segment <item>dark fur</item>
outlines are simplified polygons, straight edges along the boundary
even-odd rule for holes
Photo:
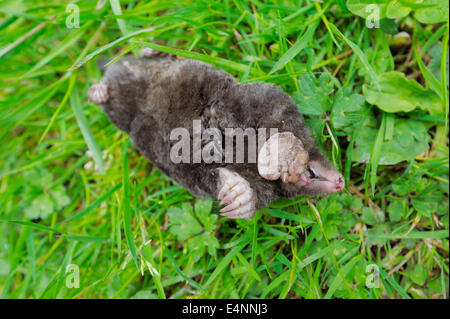
[[[323,162],[327,167],[332,167],[319,151],[293,100],[279,88],[264,82],[240,84],[231,75],[208,64],[192,60],[186,60],[165,56],[135,59],[128,55],[107,68],[103,81],[108,87],[109,101],[101,106],[109,118],[118,128],[128,133],[136,147],[165,174],[199,198],[216,198],[218,191],[217,167],[226,167],[237,172],[249,182],[256,195],[256,208],[261,208],[281,197],[292,197],[307,193],[305,189],[291,184],[282,183],[281,180],[269,181],[259,176],[256,164],[173,164],[170,159],[170,148],[177,141],[170,141],[170,133],[173,128],[184,127],[192,133],[192,120],[202,119],[202,128],[215,127],[223,131],[225,127],[236,128],[278,128],[278,132],[289,131],[302,140],[310,158]]]

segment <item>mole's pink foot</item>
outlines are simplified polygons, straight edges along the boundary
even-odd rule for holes
[[[143,48],[141,51],[141,55],[146,58],[150,58],[161,55],[163,53],[160,51],[158,51],[151,48]]]
[[[88,96],[91,101],[97,104],[103,104],[107,102],[109,98],[108,89],[105,83],[99,82],[99,83],[92,85],[89,89],[89,91]]]
[[[220,205],[229,204],[221,209],[221,215],[234,219],[239,218],[250,220],[255,215],[255,202],[253,190],[248,182],[238,174],[225,168],[220,168],[219,171],[220,187],[221,187],[218,195],[218,199],[221,200]]]
[[[281,178],[284,183],[295,183],[301,178],[302,174],[306,169],[308,160],[309,159],[308,154],[304,148],[302,141],[290,132],[283,132],[272,135],[265,143],[258,154],[258,173],[264,178],[270,180],[276,180]]]

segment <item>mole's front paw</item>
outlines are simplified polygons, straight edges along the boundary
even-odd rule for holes
[[[250,220],[255,214],[255,200],[253,191],[248,182],[238,174],[225,168],[220,168],[219,171],[220,186],[221,188],[218,195],[218,199],[221,200],[220,205],[228,204],[227,206],[221,209],[221,215],[234,219],[239,218]]]
[[[99,82],[99,83],[92,85],[89,89],[89,91],[88,96],[91,101],[97,104],[105,104],[108,100],[109,98],[108,89],[105,83]]]
[[[270,180],[276,180],[281,178],[283,182],[287,183],[289,182],[296,183],[306,169],[306,165],[308,161],[309,157],[307,152],[304,148],[302,141],[290,132],[282,132],[271,136],[265,143],[259,152],[258,157],[258,173],[264,178]]]

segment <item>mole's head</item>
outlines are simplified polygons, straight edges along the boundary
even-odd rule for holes
[[[312,137],[310,132],[304,124],[301,116],[298,116],[298,121],[301,125],[298,135],[299,137],[295,136],[292,132],[283,132],[272,135],[264,144],[259,151],[257,168],[260,176],[268,180],[275,181],[280,187],[282,197],[293,197],[301,195],[315,195],[335,193],[342,191],[345,185],[345,181],[342,175],[332,167],[328,160],[323,156]]]
[[[332,167],[328,160],[323,156],[317,148],[308,151],[309,159],[306,165],[304,166],[303,171],[295,182],[287,183],[282,183],[282,187],[285,197],[294,197],[302,195],[310,195],[308,196],[323,195],[337,193],[343,190],[345,186],[345,180],[342,174]]]

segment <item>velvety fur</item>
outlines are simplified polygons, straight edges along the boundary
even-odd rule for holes
[[[231,75],[208,64],[193,60],[181,59],[162,55],[157,57],[136,59],[130,56],[125,57],[107,68],[103,81],[108,86],[109,100],[101,106],[109,118],[118,128],[128,133],[135,146],[165,174],[199,198],[216,198],[218,191],[217,167],[226,167],[238,173],[250,183],[256,197],[256,208],[261,208],[281,197],[292,197],[307,193],[306,189],[292,184],[266,180],[259,175],[256,164],[183,164],[174,164],[170,159],[170,149],[177,141],[170,141],[170,131],[175,128],[184,127],[192,133],[193,120],[202,120],[202,128],[219,128],[223,134],[225,128],[278,128],[278,132],[289,131],[302,140],[311,160],[320,160],[326,167],[332,167],[319,151],[296,105],[289,96],[280,89],[271,84],[260,82],[245,84],[238,83]]]

